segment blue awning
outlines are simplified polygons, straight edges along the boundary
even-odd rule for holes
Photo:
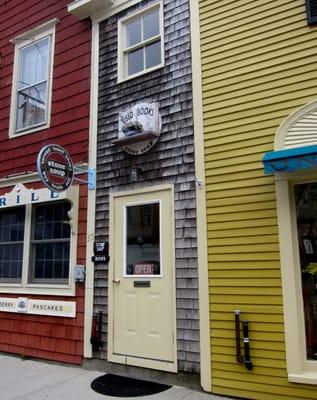
[[[264,166],[264,170],[265,174],[273,174],[277,172],[294,172],[298,170],[312,168],[317,167],[317,145],[310,145],[312,146],[307,146],[288,149],[276,151],[269,152],[265,154],[262,160]]]

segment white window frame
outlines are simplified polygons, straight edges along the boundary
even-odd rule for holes
[[[48,195],[35,202],[30,201],[22,205],[16,205],[16,207],[25,206],[25,212],[24,240],[23,253],[22,276],[20,282],[14,282],[10,283],[0,282],[0,293],[16,293],[31,294],[52,295],[75,296],[74,268],[76,264],[77,254],[77,240],[78,218],[79,189],[78,185],[73,185],[65,192],[58,195],[54,194],[54,198],[51,202],[68,201],[72,207],[68,213],[70,221],[70,244],[69,267],[69,274],[68,283],[61,284],[55,283],[29,283],[29,276],[31,265],[30,259],[31,237],[32,215],[32,208],[38,205],[49,204],[50,192],[48,189],[38,189],[43,191],[47,191]],[[8,205],[5,209],[14,209],[14,206]],[[37,198],[37,190],[32,191]],[[9,193],[8,197],[13,193]],[[28,196],[30,200],[32,196]]]
[[[162,68],[165,62],[164,57],[164,29],[163,6],[162,1],[152,4],[152,5],[120,19],[118,21],[118,82],[123,82],[156,70]],[[139,72],[131,75],[128,75],[127,69],[126,54],[138,48],[143,48],[147,44],[152,42],[153,38],[146,40],[127,48],[125,44],[126,40],[125,28],[126,24],[140,18],[145,15],[156,9],[160,10],[159,11],[159,27],[160,31],[159,35],[153,37],[157,40],[160,36],[161,54],[161,63],[150,68],[146,68]]]
[[[123,219],[124,223],[123,230],[123,235],[124,239],[122,244],[123,248],[123,259],[124,261],[122,274],[124,278],[145,278],[149,277],[154,279],[163,277],[163,269],[162,256],[163,258],[162,249],[162,201],[159,197],[157,200],[145,201],[132,202],[132,203],[129,202],[125,204],[123,209],[124,215]],[[135,274],[129,275],[126,273],[127,267],[127,229],[128,225],[127,216],[127,211],[128,207],[147,205],[151,204],[159,204],[159,230],[160,228],[159,236],[160,244],[159,242],[160,250],[159,252],[160,256],[160,274],[153,275],[149,274],[139,275]]]
[[[295,207],[294,190],[293,188],[295,184],[302,184],[310,182],[317,182],[317,173],[316,169],[310,169],[289,173],[276,173],[275,175],[277,210],[279,232],[280,254],[283,298],[285,333],[286,356],[288,376],[288,381],[293,382],[317,385],[317,360],[313,360],[307,359],[303,297],[302,292],[302,286],[296,212]],[[286,118],[282,123],[276,133],[274,149],[277,151],[286,148],[285,144],[289,137],[291,129],[296,122],[300,121],[310,113],[317,110],[317,100],[315,100],[300,108]],[[305,138],[297,145],[304,146],[317,144],[317,136],[305,143]]]
[[[36,28],[26,32],[12,39],[11,42],[15,44],[14,63],[12,85],[10,115],[9,138],[14,138],[41,130],[46,129],[50,126],[51,114],[52,83],[55,40],[55,27],[58,22],[58,19],[53,19],[43,24]],[[49,38],[49,59],[47,83],[47,100],[45,121],[42,123],[34,125],[18,130],[16,129],[17,115],[18,87],[18,78],[20,66],[20,55],[22,49],[35,43],[47,37]]]

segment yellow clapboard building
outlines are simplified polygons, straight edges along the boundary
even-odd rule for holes
[[[193,74],[196,80],[196,131],[199,135],[199,112],[201,111],[205,168],[204,185],[207,214],[207,231],[210,332],[210,363],[206,355],[205,364],[210,374],[210,389],[213,393],[256,400],[317,400],[317,48],[316,1],[292,0],[200,0],[197,7],[192,3],[192,25],[199,26],[201,70],[198,62],[194,63]],[[248,320],[250,356],[249,365],[245,365],[246,358],[242,325],[243,320]],[[235,310],[240,310],[240,330],[241,362],[237,361],[237,347],[235,317]],[[201,72],[202,105],[199,100],[199,80]]]

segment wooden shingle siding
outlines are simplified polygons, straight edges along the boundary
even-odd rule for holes
[[[109,193],[169,183],[174,185],[175,197],[175,225],[177,329],[178,366],[181,371],[199,372],[199,335],[196,218],[193,135],[190,36],[188,0],[164,0],[164,11],[165,66],[158,70],[119,84],[117,82],[117,19],[146,6],[152,2],[143,2],[128,10],[103,21],[100,25],[99,99],[97,164],[96,235],[98,239],[108,240],[109,224]],[[159,141],[148,153],[136,156],[129,155],[110,142],[118,136],[118,113],[139,102],[158,102],[162,121],[162,129]],[[107,311],[107,266],[97,265],[95,269],[95,311]],[[129,176],[131,166],[141,166],[143,171],[138,183],[131,184]],[[95,356],[105,359],[107,346],[107,327],[105,322],[104,326],[102,351]]]
[[[316,52],[317,30],[307,26],[304,0],[266,0],[256,1],[246,0],[232,1],[200,0],[200,13],[204,125],[207,207],[212,369],[212,390],[216,393],[258,400],[291,400],[316,399],[316,386],[289,383],[287,379],[284,338],[283,305],[280,270],[280,262],[274,180],[272,176],[264,176],[261,160],[265,152],[273,150],[275,133],[280,124],[290,113],[315,98],[317,91]],[[234,312],[237,308],[241,310],[241,319],[249,319],[251,355],[254,368],[251,373],[235,361],[235,347]]]

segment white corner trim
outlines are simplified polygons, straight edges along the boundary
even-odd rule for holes
[[[92,347],[90,340],[93,312],[94,286],[94,264],[92,261],[91,257],[93,253],[93,246],[95,235],[95,216],[96,190],[88,190],[87,219],[86,263],[85,296],[85,308],[84,339],[84,357],[88,358],[92,358]],[[91,65],[90,109],[89,138],[89,168],[96,169],[97,136],[98,106],[98,96],[95,94],[98,93],[99,48],[99,23],[93,23],[92,28],[92,42]]]
[[[206,204],[205,177],[204,139],[203,116],[202,93],[201,61],[200,42],[200,31],[199,2],[196,0],[190,0],[191,39],[192,63],[193,108],[194,128],[195,168],[196,177],[200,184],[196,186],[197,231],[198,255],[199,302],[200,318],[200,355],[201,385],[204,390],[210,392],[211,390],[211,356],[210,333],[209,297],[208,274],[208,256]]]

